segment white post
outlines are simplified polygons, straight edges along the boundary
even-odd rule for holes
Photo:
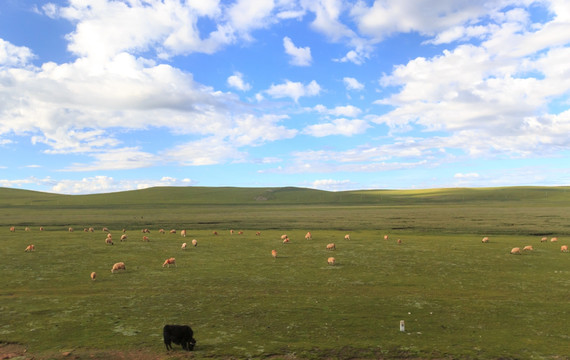
[[[400,323],[400,330],[401,332],[405,332],[405,324],[404,320],[401,320]]]

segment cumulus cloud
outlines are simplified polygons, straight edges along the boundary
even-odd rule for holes
[[[314,107],[313,109],[318,112],[324,114],[335,116],[357,117],[362,111],[357,107],[353,105],[339,106],[332,109],[329,109],[323,105],[319,104]]]
[[[56,6],[50,2],[41,9],[48,17],[65,19],[77,24],[75,30],[67,36],[70,51],[82,57],[87,57],[101,61],[113,57],[122,52],[144,53],[152,50],[160,59],[197,52],[211,54],[239,40],[252,41],[252,31],[269,26],[278,20],[303,16],[305,10],[288,2],[280,2],[276,3],[272,0],[251,1],[239,0],[227,5],[221,4],[219,0],[197,1],[147,1],[135,2],[103,0],[89,3],[73,1],[66,6]],[[198,24],[201,19],[214,20],[215,26],[206,33],[201,32],[201,28]]]
[[[353,185],[350,180],[342,180],[324,179],[316,180],[311,183],[310,186],[312,188],[329,191],[338,191],[345,190],[351,185]]]
[[[19,67],[28,65],[30,61],[34,58],[34,55],[30,49],[26,47],[16,46],[0,38],[0,67]]]
[[[138,180],[117,180],[112,177],[104,176],[95,176],[83,178],[79,180],[64,180],[58,181],[51,187],[51,191],[56,193],[71,194],[80,194],[103,193],[132,190],[160,186],[188,186],[196,184],[190,179],[184,179],[180,180],[170,177],[163,177],[157,180],[144,179]]]
[[[545,24],[531,24],[525,11],[515,9],[503,13],[496,30],[486,35],[485,40],[478,45],[464,44],[430,58],[419,57],[397,67],[379,80],[382,87],[395,87],[399,90],[375,103],[390,106],[394,109],[370,121],[387,125],[394,131],[406,131],[418,127],[428,131],[444,131],[450,135],[438,138],[444,146],[459,149],[472,156],[505,154],[524,157],[538,153],[548,153],[553,144],[566,144],[556,133],[568,127],[567,115],[564,111],[557,115],[547,113],[547,104],[554,98],[567,99],[570,91],[570,83],[567,76],[570,72],[570,65],[564,58],[570,55],[570,49],[556,45],[570,42],[569,31],[559,32],[562,27],[570,30],[570,22],[562,24],[558,17]],[[556,126],[551,122],[556,117]],[[551,33],[556,28],[557,34]]]
[[[347,53],[344,57],[336,59],[333,59],[334,61],[343,63],[350,62],[351,62],[357,65],[362,65],[366,60],[369,57],[367,53],[355,50],[351,50],[347,52]]]
[[[227,78],[227,84],[231,87],[232,87],[241,91],[247,91],[251,89],[251,85],[243,81],[243,74],[239,72],[235,72],[234,74]]]
[[[287,79],[283,84],[273,85],[265,92],[269,95],[274,98],[281,98],[288,97],[292,99],[297,102],[300,97],[311,96],[315,96],[319,94],[321,90],[320,86],[314,79],[309,83],[305,85],[300,82],[293,82]]]
[[[343,81],[347,90],[349,90],[360,91],[364,89],[364,85],[357,80],[357,79],[350,77],[345,77],[344,76]]]
[[[89,156],[95,159],[91,164],[82,164],[76,163],[63,170],[66,171],[101,171],[114,170],[135,169],[148,167],[159,164],[159,159],[156,155],[145,152],[137,148],[117,148],[104,151],[92,153]]]
[[[308,47],[296,47],[292,41],[289,37],[283,37],[283,43],[286,53],[291,56],[290,64],[297,66],[307,66],[311,65],[312,60],[310,48]]]
[[[90,177],[86,177],[79,179],[72,179],[56,180],[50,177],[41,178],[31,177],[23,179],[8,180],[0,179],[0,186],[12,188],[17,188],[28,187],[32,185],[46,186],[49,192],[74,195],[82,194],[103,193],[141,189],[160,186],[189,186],[196,185],[196,181],[188,178],[180,179],[169,177],[163,177],[159,179],[142,179],[120,180],[104,175],[97,175]]]
[[[477,173],[456,173],[454,176],[454,178],[459,179],[479,178],[479,174]]]
[[[376,1],[370,6],[364,2],[357,2],[350,11],[361,33],[367,35],[376,41],[380,41],[397,32],[406,33],[416,31],[421,34],[432,35],[458,25],[476,21],[489,12],[489,8],[497,8],[501,6],[500,2],[491,2],[487,3],[480,1],[461,0],[457,1],[451,0],[438,1],[422,0],[417,1],[411,0],[391,0],[387,1]]]
[[[310,125],[303,130],[303,133],[317,137],[321,137],[335,135],[351,136],[364,133],[370,126],[365,120],[356,119],[348,120],[350,119],[339,118],[327,123]]]

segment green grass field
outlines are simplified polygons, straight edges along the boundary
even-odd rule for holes
[[[561,253],[560,245],[570,245],[570,194],[565,187],[533,188],[451,189],[412,191],[368,191],[333,193],[305,189],[161,188],[113,194],[66,196],[0,188],[0,344],[20,344],[28,350],[22,358],[102,358],[144,350],[145,358],[235,358],[346,359],[350,358],[563,359],[570,358],[569,335],[570,253]],[[160,331],[165,324],[191,324],[198,342],[194,352],[186,354],[179,348],[167,355]],[[530,245],[535,249],[518,256],[508,254],[512,247]],[[188,229],[186,239],[177,234],[159,234],[158,229]],[[125,261],[126,272],[111,274],[112,263]],[[110,228],[115,245],[105,245],[103,226]],[[161,267],[167,257],[176,257],[177,267]],[[197,239],[199,246],[181,250],[181,243]],[[141,228],[151,228],[150,242],[143,242]],[[543,236],[560,238],[557,243],[539,241]],[[129,238],[126,242],[118,241],[124,227]],[[23,252],[30,242],[36,246],[36,252]],[[281,234],[288,234],[291,243],[281,244]],[[324,249],[331,241],[337,245],[335,252]],[[329,255],[337,258],[336,266],[327,265]],[[244,235],[230,235],[230,229],[242,230]],[[95,282],[88,277],[93,270],[99,274]],[[96,228],[95,233],[83,232],[84,226]],[[312,240],[303,239],[308,230],[314,235]],[[480,243],[483,236],[490,236],[489,244]],[[405,321],[405,332],[400,332],[400,319]],[[271,257],[271,249],[279,251],[276,260]]]

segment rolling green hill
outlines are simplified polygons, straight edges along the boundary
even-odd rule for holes
[[[155,187],[146,189],[120,192],[86,195],[64,195],[7,188],[0,188],[1,206],[90,206],[158,204],[186,205],[223,204],[227,205],[278,204],[313,204],[346,205],[361,204],[392,205],[451,204],[480,203],[531,202],[553,205],[566,205],[570,200],[570,187],[516,187],[425,189],[419,190],[364,190],[333,192],[295,187],[271,188],[207,187]]]
[[[209,229],[302,228],[308,229],[331,228],[348,230],[362,228],[385,230],[460,233],[464,232],[529,234],[570,233],[570,187],[521,187],[406,190],[368,190],[333,192],[294,187],[274,188],[196,187],[157,187],[141,190],[89,195],[62,195],[14,189],[0,188],[0,225],[39,226],[50,224],[57,226],[111,226],[128,228],[161,227]]]

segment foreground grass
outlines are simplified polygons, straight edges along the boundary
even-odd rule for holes
[[[198,238],[198,247],[180,250],[181,235],[151,233],[151,241],[143,244],[140,229],[127,229],[128,242],[119,242],[120,229],[112,227],[116,245],[106,247],[103,232],[87,233],[48,226],[44,233],[37,230],[9,232],[7,227],[1,227],[0,280],[0,341],[25,344],[29,352],[41,355],[93,349],[125,351],[143,349],[159,357],[165,356],[160,329],[167,323],[190,324],[198,341],[194,358],[262,358],[276,355],[303,358],[389,358],[400,357],[443,358],[565,358],[569,357],[568,332],[569,254],[560,253],[560,245],[568,242],[562,237],[558,243],[540,243],[538,236],[491,235],[490,244],[481,244],[482,234],[425,234],[391,232],[388,240],[383,239],[384,232],[366,229],[351,231],[351,240],[343,240],[345,232],[321,230],[313,232],[313,240],[304,240],[305,229],[292,229],[287,232],[292,241],[284,246],[279,239],[283,231],[246,228],[243,235],[230,235],[226,229],[190,230],[186,241]],[[511,247],[533,244],[535,250],[519,256],[508,255]],[[111,274],[110,267],[116,261],[124,261],[128,269],[125,273]],[[177,259],[177,267],[162,268],[163,259],[173,256]],[[33,254],[22,252],[28,243],[34,243],[37,249]],[[337,260],[337,266],[328,266],[325,259],[332,254]],[[336,252],[324,250],[328,242],[336,242]],[[405,320],[406,332],[399,332],[399,320]],[[99,273],[96,282],[89,279],[91,270]],[[278,250],[278,259],[271,258],[271,249]]]

